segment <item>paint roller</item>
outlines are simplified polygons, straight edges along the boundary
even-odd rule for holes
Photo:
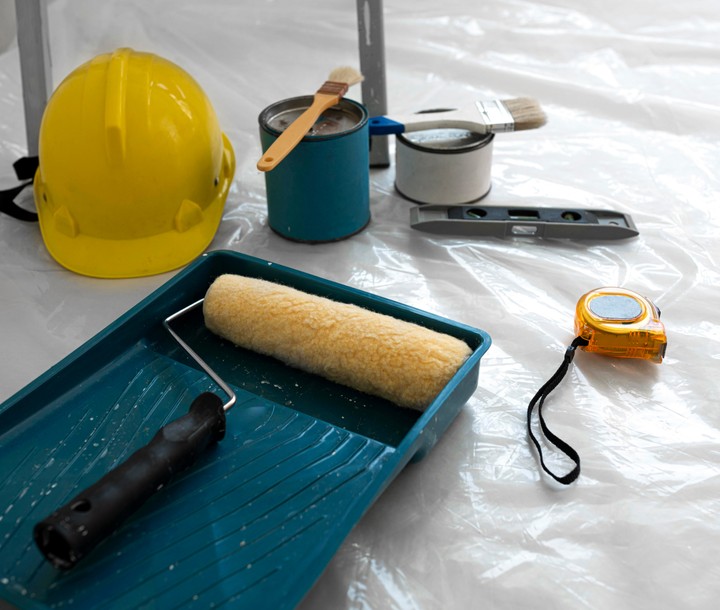
[[[151,441],[106,475],[36,525],[33,533],[36,544],[46,559],[59,569],[70,569],[178,473],[190,467],[206,449],[224,437],[226,422],[225,413],[236,403],[233,391],[172,328],[172,322],[201,305],[207,329],[241,347],[276,358],[287,364],[366,393],[382,397],[402,407],[424,410],[447,384],[471,353],[470,347],[457,338],[351,304],[338,302],[265,280],[229,274],[218,277],[209,288],[204,298],[169,316],[164,322],[166,328],[183,348],[218,385],[229,398],[225,403],[215,393],[205,392],[193,401],[187,414],[161,428]]]

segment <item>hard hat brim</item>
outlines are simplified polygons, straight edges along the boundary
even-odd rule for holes
[[[40,167],[35,177],[34,188],[40,228],[45,246],[55,261],[69,270],[82,275],[101,278],[114,279],[150,276],[174,270],[188,264],[203,252],[211,243],[222,219],[225,203],[235,171],[235,158],[232,146],[228,138],[223,133],[223,170],[220,177],[216,196],[203,211],[203,221],[183,231],[172,230],[150,236],[133,239],[104,239],[84,234],[81,230],[74,237],[55,229],[52,215],[43,201],[44,184]]]

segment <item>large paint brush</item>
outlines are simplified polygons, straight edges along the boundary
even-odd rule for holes
[[[403,116],[373,117],[370,121],[370,135],[386,135],[433,129],[450,128],[466,129],[478,133],[498,133],[539,128],[546,124],[546,116],[538,102],[530,98],[518,98],[505,100],[477,101],[470,106],[455,110],[429,111]]]

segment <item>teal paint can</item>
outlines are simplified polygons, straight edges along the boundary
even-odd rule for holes
[[[347,238],[363,230],[370,221],[369,190],[369,143],[368,112],[362,104],[346,98],[322,114],[311,130],[288,156],[273,169],[265,173],[269,225],[276,233],[290,240],[312,243],[331,242]],[[312,104],[313,96],[301,96],[277,102],[263,110],[259,116],[260,138],[264,153],[284,129]]]

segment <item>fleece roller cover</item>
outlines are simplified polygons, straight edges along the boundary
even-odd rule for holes
[[[205,296],[203,307],[206,326],[213,332],[241,347],[274,357],[292,366],[364,392],[384,398],[402,407],[424,410],[443,388],[471,353],[470,347],[457,338],[351,304],[340,303],[279,284],[249,277],[227,274],[216,278]]]

